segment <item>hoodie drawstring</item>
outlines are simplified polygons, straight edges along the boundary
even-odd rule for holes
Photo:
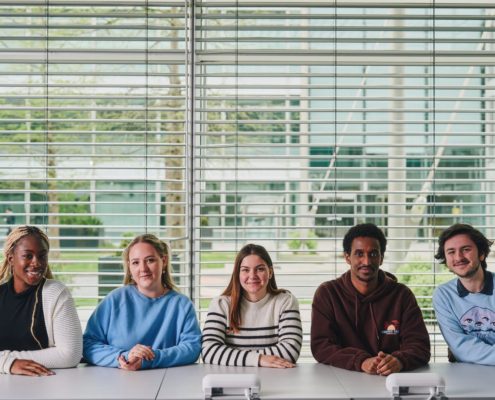
[[[355,327],[357,333],[358,331],[358,297],[356,293],[355,295],[354,307],[355,315]]]
[[[372,303],[369,303],[369,307],[373,324],[374,325],[375,333],[377,341],[378,342],[380,341],[379,332],[378,333],[378,328],[374,314],[373,310]]]

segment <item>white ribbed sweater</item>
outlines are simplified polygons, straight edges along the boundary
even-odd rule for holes
[[[227,333],[229,322],[230,297],[222,296],[212,299],[203,330],[202,345],[202,358],[205,363],[235,366],[258,366],[259,354],[275,355],[295,363],[299,356],[302,343],[302,329],[297,299],[289,292],[276,295],[268,294],[258,302],[250,302],[243,298],[241,302],[241,314],[242,324],[239,333]]]
[[[76,366],[79,362],[82,356],[82,332],[80,323],[73,300],[68,289],[60,282],[55,280],[47,279],[43,287],[42,294],[42,303],[45,322],[49,343],[49,347],[45,349],[30,351],[10,351],[8,350],[0,351],[0,373],[10,373],[11,366],[15,359],[25,359],[32,360],[39,363],[48,368],[68,368]]]

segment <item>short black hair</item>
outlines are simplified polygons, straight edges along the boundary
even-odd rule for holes
[[[458,223],[451,226],[442,232],[438,240],[438,248],[435,257],[438,261],[439,259],[442,264],[446,264],[444,247],[446,241],[455,236],[462,234],[467,235],[476,245],[479,255],[484,255],[485,259],[480,262],[483,269],[487,268],[486,258],[490,252],[490,247],[494,242],[486,238],[481,232],[470,225]]]
[[[345,254],[350,254],[353,240],[358,237],[370,237],[379,240],[381,255],[383,256],[385,253],[387,242],[387,240],[382,230],[374,224],[370,223],[364,223],[356,225],[349,229],[344,237],[343,242],[343,246]]]

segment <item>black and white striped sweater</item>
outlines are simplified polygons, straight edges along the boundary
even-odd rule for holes
[[[203,330],[202,345],[202,358],[205,363],[234,366],[258,366],[259,354],[276,355],[294,363],[298,360],[301,349],[303,336],[298,301],[289,291],[276,295],[268,294],[258,302],[251,302],[243,298],[241,302],[241,314],[242,324],[239,333],[228,332],[229,318],[230,297],[222,296],[212,299]]]

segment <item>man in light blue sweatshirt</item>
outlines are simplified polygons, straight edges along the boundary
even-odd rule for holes
[[[433,304],[441,331],[449,347],[449,360],[489,365],[495,365],[495,300],[494,291],[495,275],[488,271],[486,260],[493,242],[489,240],[479,231],[467,224],[455,224],[444,231],[439,238],[439,246],[435,257],[448,267],[450,271],[457,275],[457,278],[439,286],[433,294]]]

